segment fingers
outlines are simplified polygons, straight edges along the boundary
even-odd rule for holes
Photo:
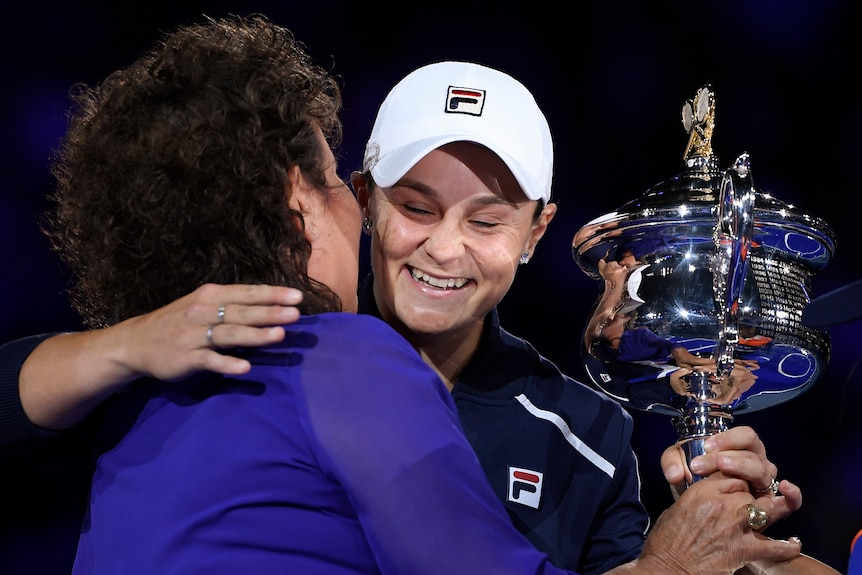
[[[190,319],[203,325],[239,324],[251,326],[277,325],[295,322],[300,315],[296,307],[302,300],[302,291],[292,288],[264,285],[227,285],[205,284],[190,294],[187,312]]]
[[[802,504],[802,494],[799,487],[787,480],[782,480],[779,484],[780,495],[776,497],[770,494],[761,496],[756,499],[756,504],[760,506],[765,505],[765,500],[769,501],[774,510],[770,513],[769,524],[770,525],[788,516],[799,509]]]
[[[786,540],[773,540],[759,533],[776,520],[776,515],[780,513],[784,505],[781,497],[764,497],[751,501],[747,483],[731,477],[726,477],[719,472],[695,484],[698,488],[710,486],[725,494],[731,494],[735,498],[745,498],[749,501],[736,510],[737,524],[744,532],[750,535],[752,539],[746,539],[745,553],[747,553],[750,561],[758,560],[778,562],[792,560],[801,554],[801,542],[796,536]],[[788,488],[796,488],[791,483]]]
[[[791,512],[798,510],[802,505],[802,493],[800,488],[793,483],[787,480],[783,480],[779,482],[779,491],[781,495],[784,503]]]
[[[741,449],[716,451],[711,451],[706,447],[707,453],[694,458],[691,463],[691,469],[693,473],[703,476],[719,471],[740,477],[750,482],[753,489],[767,489],[777,473],[777,467],[763,456],[755,452]]]
[[[280,326],[257,327],[241,325],[229,325],[225,324],[210,326],[204,330],[207,346],[216,351],[239,347],[257,347],[281,341],[284,336],[284,328]]]
[[[238,375],[248,372],[252,365],[247,360],[230,355],[230,348],[243,347],[256,347],[280,341],[284,338],[284,328],[280,327],[256,328],[250,336],[242,337],[237,340],[242,343],[231,343],[231,339],[225,338],[221,344],[216,344],[216,349],[200,349],[189,352],[185,363],[173,366],[173,373],[160,379],[173,380],[183,378],[197,371],[204,370],[227,375]]]
[[[796,559],[801,554],[801,541],[796,537],[792,537],[787,540],[777,540],[766,537],[756,537],[752,545],[751,556],[753,561],[763,561],[782,562]]]
[[[653,563],[657,572],[676,573],[694,571],[689,566],[696,560],[698,572],[734,572],[742,566],[753,561],[787,561],[799,556],[801,545],[798,540],[776,541],[766,538],[756,530],[762,528],[771,513],[775,512],[773,497],[758,503],[756,507],[749,507],[754,500],[745,481],[718,472],[695,483],[672,505],[660,516],[647,538],[640,559]]]
[[[668,447],[661,456],[661,464],[666,480],[672,485],[677,485],[684,481],[691,481],[692,474],[704,477],[719,471],[749,481],[754,488],[768,487],[777,472],[777,467],[767,459],[765,447],[752,428],[745,426],[738,426],[705,439],[703,445],[706,454],[693,458],[690,465],[686,465],[684,453],[676,446]]]
[[[744,480],[718,472],[693,484],[693,486],[698,486],[699,490],[707,487],[724,494],[739,494],[739,500],[747,504],[751,502],[752,498],[749,493],[749,486]]]
[[[769,525],[786,517],[800,508],[802,504],[802,493],[798,486],[786,480],[777,481],[778,469],[767,457],[765,446],[752,428],[745,426],[738,426],[705,439],[703,446],[706,454],[693,458],[690,464],[691,472],[702,477],[718,472],[747,481],[752,494],[757,498],[758,505],[762,507],[761,501],[769,500],[772,510],[769,515]],[[686,471],[678,469],[680,461],[667,452],[662,457],[662,464],[666,477],[672,486],[679,485],[679,474]],[[773,485],[778,487],[777,493],[772,490]]]
[[[217,303],[240,303],[248,305],[287,305],[294,306],[302,302],[302,292],[294,288],[259,284],[234,284],[230,285],[212,284],[205,284],[191,293],[202,302]]]
[[[302,292],[292,288],[262,285],[228,285],[206,284],[187,295],[161,308],[118,325],[122,336],[122,360],[135,374],[152,376],[165,381],[174,381],[202,370],[228,374],[246,373],[251,367],[246,360],[230,355],[229,349],[239,347],[256,347],[280,341],[285,336],[281,325],[295,322],[299,317],[299,310],[294,306],[301,302]]]
[[[728,430],[711,436],[704,441],[704,447],[708,452],[741,450],[751,452],[766,460],[766,448],[754,430],[748,426],[736,426]]]
[[[185,314],[192,323],[206,326],[206,346],[212,349],[221,349],[240,346],[254,347],[280,341],[284,334],[283,329],[271,326],[293,323],[299,319],[299,311],[295,306],[302,302],[302,292],[293,288],[264,285],[228,285],[206,284],[190,294]]]
[[[719,471],[742,478],[750,482],[753,489],[767,489],[777,474],[777,467],[767,459],[765,446],[751,427],[738,426],[705,439],[703,446],[706,453],[691,460],[691,472],[700,475],[707,475]]]
[[[665,477],[669,484],[673,487],[681,486],[683,489],[686,482],[690,482],[692,478],[686,466],[684,453],[677,443],[665,449],[661,456],[660,463]],[[676,489],[674,495],[678,496],[680,491]]]

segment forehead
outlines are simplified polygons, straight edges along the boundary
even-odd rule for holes
[[[509,168],[499,156],[482,145],[470,142],[452,142],[431,151],[422,158],[407,172],[402,180],[417,179],[434,191],[443,192],[455,188],[462,193],[494,195],[504,199],[509,203],[516,204],[529,201]]]

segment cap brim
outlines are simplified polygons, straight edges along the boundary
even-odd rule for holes
[[[815,298],[804,308],[802,316],[802,323],[810,327],[819,328],[835,325],[862,318],[862,279],[834,290]]]
[[[450,132],[419,140],[387,154],[379,158],[370,170],[376,184],[384,188],[390,187],[397,183],[413,166],[432,151],[447,144],[462,141],[471,142],[485,146],[501,158],[513,175],[527,198],[531,200],[543,200],[547,203],[551,200],[543,194],[544,190],[540,190],[535,183],[528,180],[516,159],[511,157],[485,138],[481,138],[474,134],[463,132]]]

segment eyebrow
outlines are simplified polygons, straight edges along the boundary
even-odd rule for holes
[[[401,178],[393,187],[399,186],[406,187],[433,198],[438,199],[440,195],[436,189],[423,183],[407,178]],[[486,206],[505,205],[518,210],[518,205],[514,202],[506,199],[495,194],[488,194],[472,200],[470,202],[477,205]]]

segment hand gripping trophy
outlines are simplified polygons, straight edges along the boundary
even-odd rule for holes
[[[707,85],[682,107],[682,124],[690,136],[684,155],[685,171],[645,191],[640,197],[586,224],[574,236],[571,253],[585,274],[601,282],[603,290],[596,301],[582,338],[581,351],[587,374],[600,389],[627,407],[670,415],[687,461],[703,453],[703,439],[728,428],[735,414],[770,407],[801,394],[815,382],[829,361],[830,343],[828,332],[804,326],[800,318],[809,298],[812,277],[830,261],[835,249],[835,236],[826,223],[754,187],[748,154],[742,154],[723,173],[711,147],[715,120],[715,97]]]

